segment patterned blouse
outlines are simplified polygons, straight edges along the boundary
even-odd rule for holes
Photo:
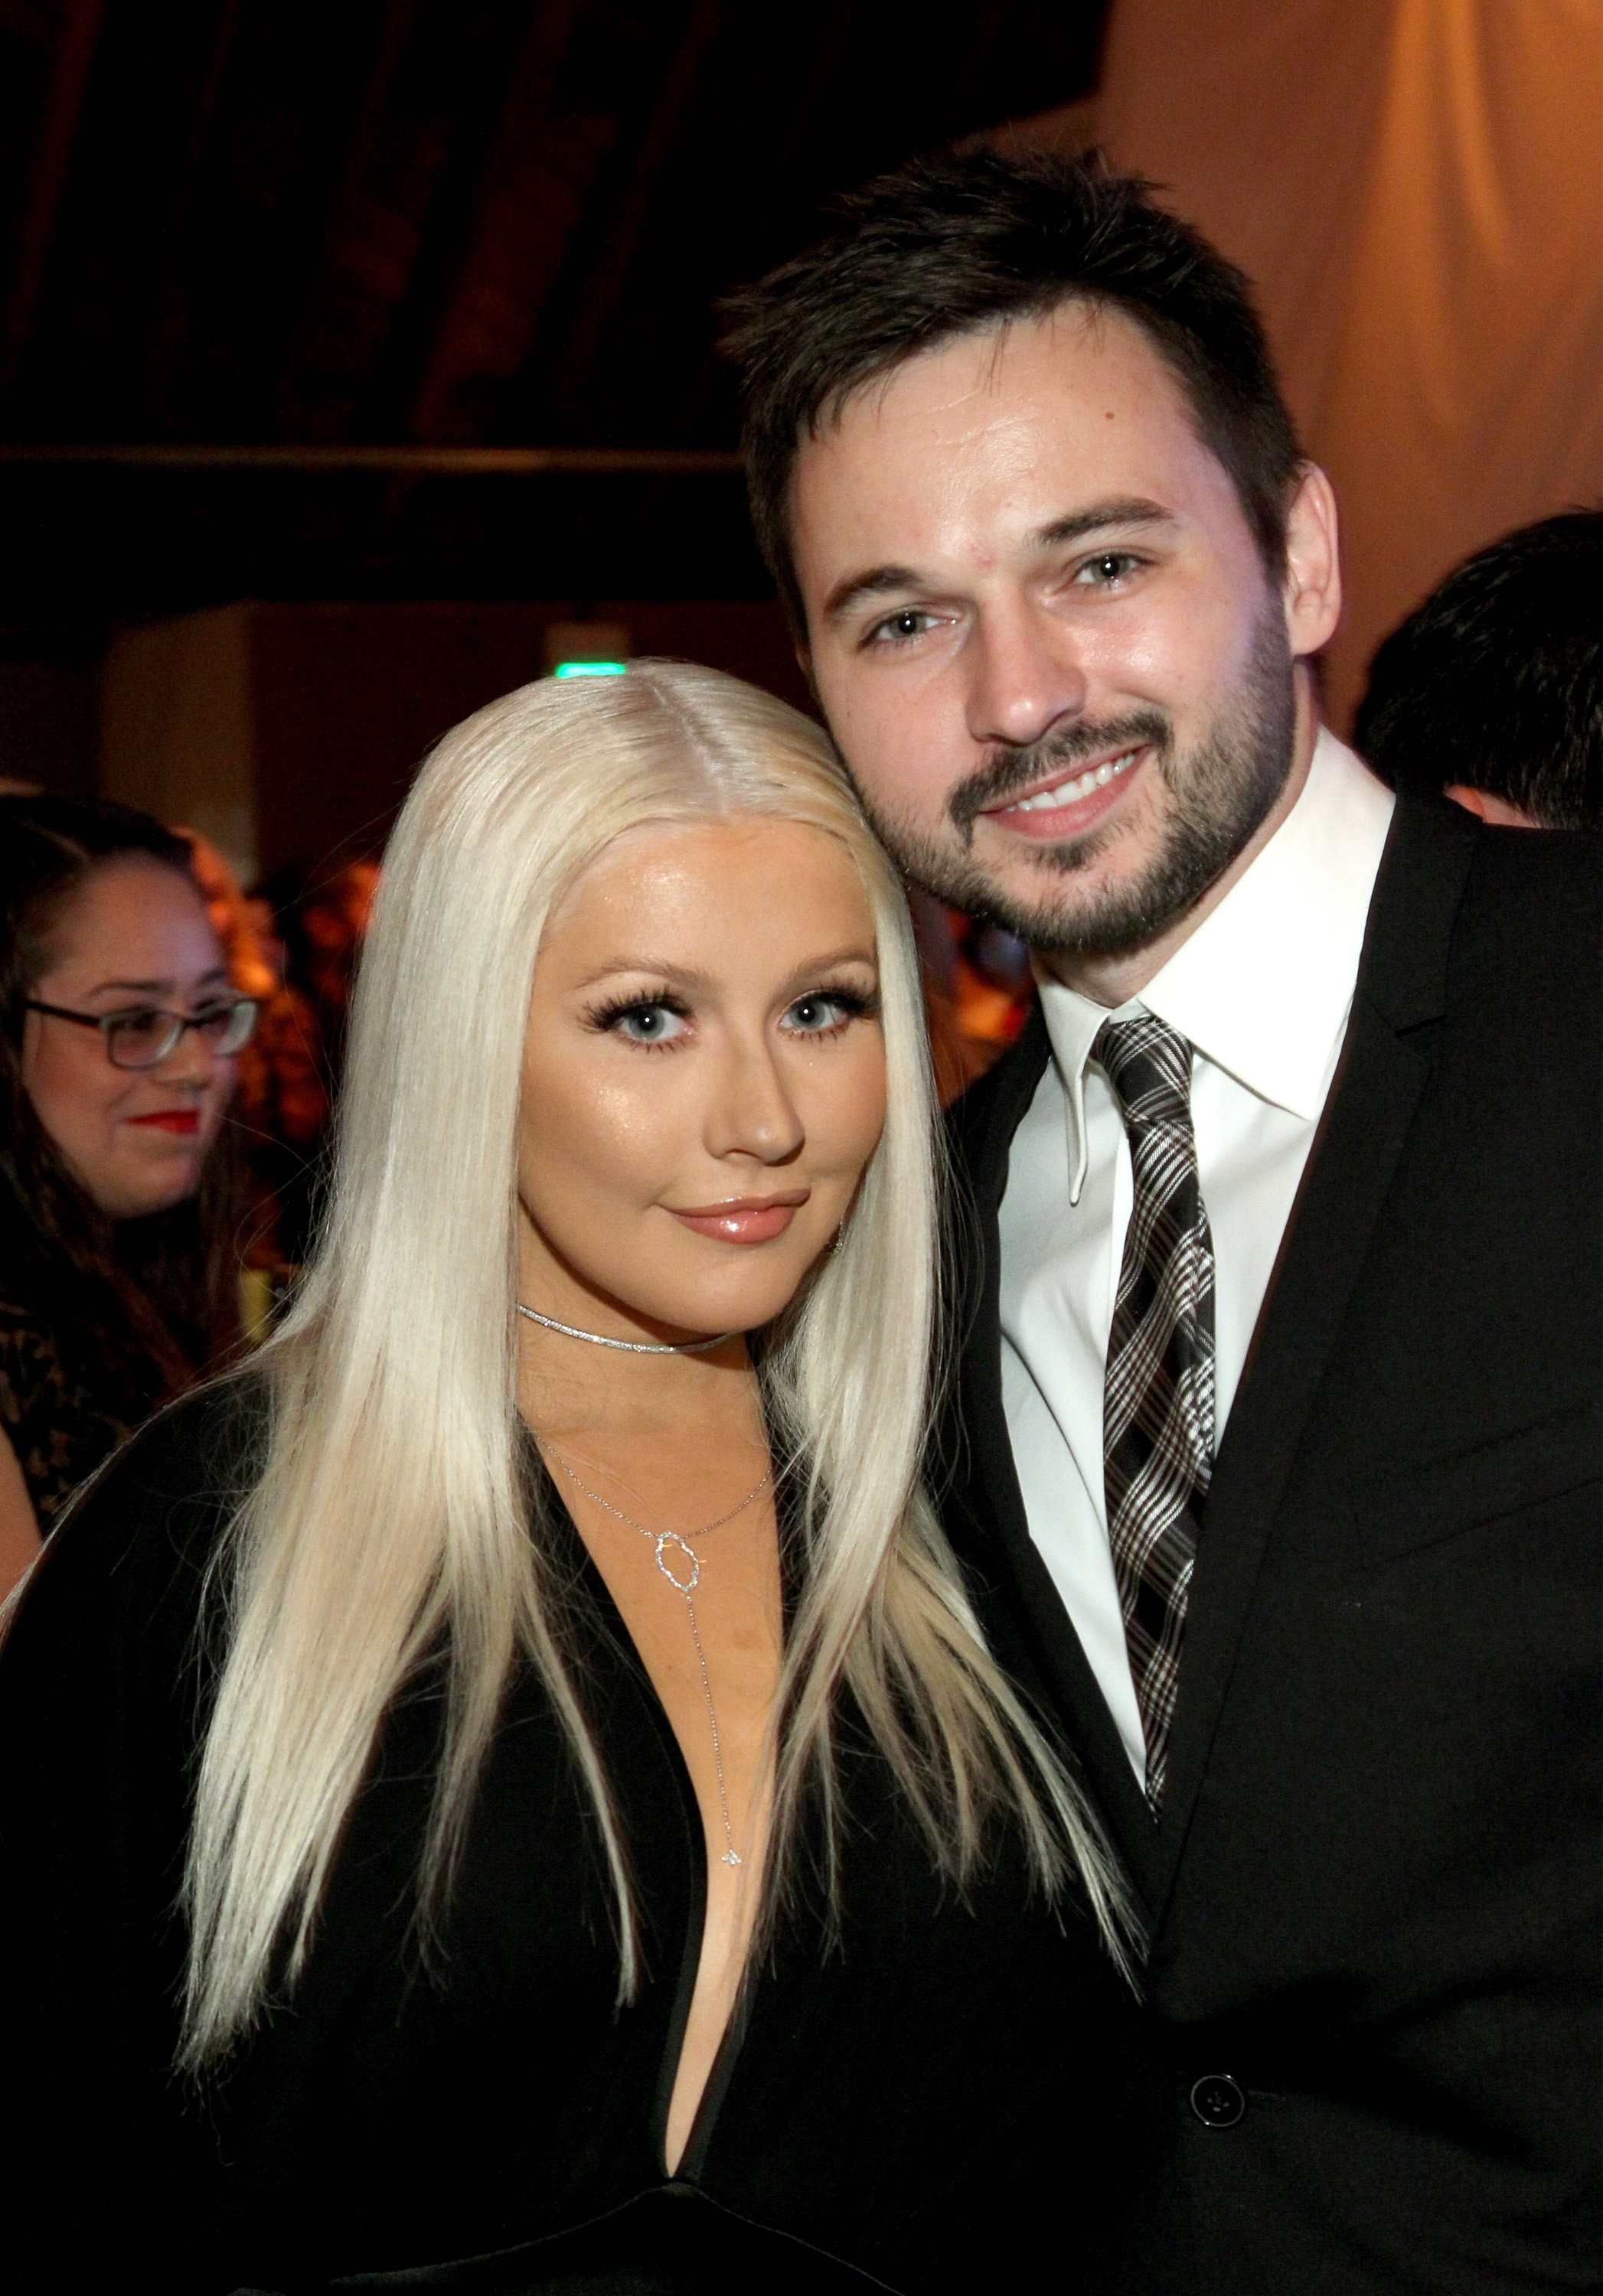
[[[17,1455],[42,1532],[48,1535],[69,1496],[152,1410],[156,1399],[137,1395],[122,1379],[95,1379],[88,1366],[69,1361],[48,1319],[10,1275],[0,1271],[0,1429]]]

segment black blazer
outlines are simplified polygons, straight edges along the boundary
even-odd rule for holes
[[[1012,1139],[1049,1056],[1040,1019],[956,1111],[954,1139],[971,1200],[967,1325],[948,1447],[950,1529],[981,1587],[999,1651],[1057,1713],[1152,1915],[1149,2004],[1170,2064],[1201,2284],[1214,2296],[1363,2296],[1428,2290],[1449,2295],[1597,2286],[1599,1931],[1598,847],[1594,839],[1485,830],[1445,804],[1399,806],[1372,904],[1346,1046],[1222,1442],[1199,1540],[1162,1824],[1150,1818],[1083,1651],[1029,1535],[1002,1412],[997,1225]]]

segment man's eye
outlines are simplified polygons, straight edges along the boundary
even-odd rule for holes
[[[1141,563],[1134,554],[1120,551],[1106,551],[1082,563],[1076,570],[1075,580],[1086,586],[1106,586],[1124,578]]]
[[[876,624],[869,633],[869,643],[893,645],[920,636],[933,623],[935,618],[925,611],[908,608],[900,610]]]

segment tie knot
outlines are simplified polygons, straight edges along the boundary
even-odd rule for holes
[[[1126,1021],[1103,1022],[1091,1050],[1102,1066],[1116,1095],[1127,1128],[1144,1128],[1179,1123],[1189,1129],[1191,1046],[1182,1035],[1152,1014],[1141,1014]]]

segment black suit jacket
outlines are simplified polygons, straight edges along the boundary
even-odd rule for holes
[[[972,1204],[966,1336],[949,1445],[949,1527],[979,1584],[999,1651],[1056,1712],[1152,1915],[1149,1998],[1171,2070],[1198,2279],[1210,2296],[1466,2296],[1598,2285],[1599,1767],[1598,846],[1593,839],[1488,831],[1448,806],[1402,804],[1394,818],[1370,913],[1346,1046],[1222,1441],[1201,1531],[1161,1824],[1149,1816],[1084,1653],[1027,1529],[1000,1398],[998,1220],[1011,1142],[1049,1055],[1040,1020],[956,1111],[954,1139]]]

